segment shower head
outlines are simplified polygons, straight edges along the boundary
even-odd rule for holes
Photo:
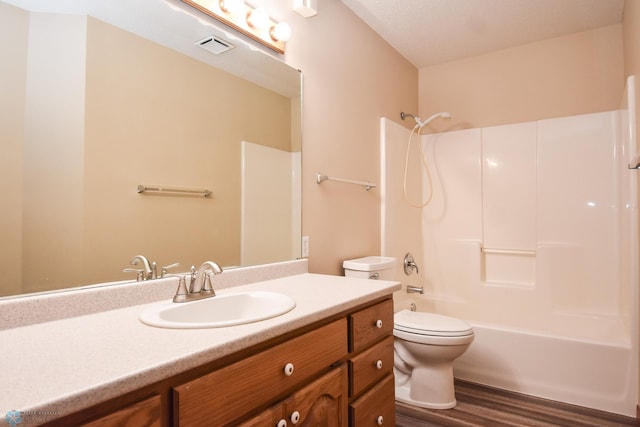
[[[421,128],[427,125],[437,118],[441,117],[447,119],[451,119],[452,117],[451,113],[445,112],[440,112],[431,116],[425,120],[423,121],[418,120],[420,119],[416,119],[417,125]]]
[[[401,120],[405,120],[406,117],[411,117],[415,120],[416,124],[415,128],[420,129],[430,123],[437,118],[442,117],[442,118],[451,119],[452,115],[447,112],[440,112],[433,115],[423,121],[418,117],[413,114],[401,112]]]

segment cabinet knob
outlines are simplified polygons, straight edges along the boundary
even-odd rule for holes
[[[384,421],[383,416],[378,416],[376,420],[377,424],[382,426]]]
[[[377,360],[375,364],[376,368],[378,369],[382,369],[383,365],[383,364],[382,360]]]
[[[294,365],[291,363],[287,363],[284,368],[283,370],[286,376],[290,376],[293,374],[294,370]]]
[[[290,418],[291,421],[293,425],[297,424],[300,420],[300,414],[298,411],[294,411],[291,415]]]
[[[287,423],[286,419],[280,419],[276,425],[276,427],[287,427]]]
[[[375,326],[378,328],[382,328],[383,324],[382,320],[378,319],[375,323]]]

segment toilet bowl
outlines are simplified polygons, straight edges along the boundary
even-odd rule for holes
[[[466,351],[475,337],[470,325],[462,320],[451,317],[430,313],[403,310],[394,314],[394,367],[396,400],[421,407],[433,409],[449,409],[456,405],[453,377],[453,361]],[[395,264],[395,258],[387,257],[371,256],[367,257],[344,261],[345,276],[352,277],[388,280],[393,280],[392,270]]]
[[[421,407],[433,409],[448,409],[456,406],[453,377],[453,361],[465,352],[474,339],[474,334],[470,325],[462,320],[437,314],[402,310],[394,314],[394,368],[396,391],[396,400]]]

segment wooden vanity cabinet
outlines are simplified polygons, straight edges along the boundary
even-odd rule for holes
[[[393,360],[394,356],[393,341],[393,301],[388,299],[370,307],[361,310],[349,315],[349,358],[348,362],[349,372],[349,423],[351,427],[372,426],[395,426],[395,389],[393,371]]]
[[[303,332],[296,332],[274,339],[272,344],[261,345],[255,354],[246,349],[239,358],[227,357],[228,363],[217,363],[213,360],[210,368],[200,367],[166,379],[160,382],[53,421],[46,425],[61,426],[82,425],[93,426],[133,425],[163,426],[245,426],[300,426],[358,426],[395,425],[395,412],[393,366],[393,303],[391,298],[364,305],[305,328]],[[298,418],[297,424],[291,420]]]

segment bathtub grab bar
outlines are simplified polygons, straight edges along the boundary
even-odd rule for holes
[[[531,256],[535,256],[537,251],[533,250],[526,250],[504,249],[498,249],[486,248],[482,247],[481,250],[483,253],[492,254],[505,254],[510,255]]]

